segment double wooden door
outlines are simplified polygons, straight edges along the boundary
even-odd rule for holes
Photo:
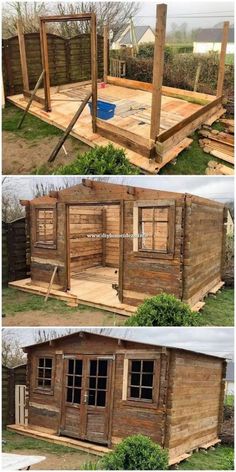
[[[64,362],[63,386],[61,428],[60,429],[61,434],[84,440],[107,444],[109,439],[109,424],[111,399],[112,367],[113,356],[93,356],[89,355],[77,356],[64,355]]]

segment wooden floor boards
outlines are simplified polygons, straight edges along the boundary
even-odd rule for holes
[[[144,138],[149,138],[150,132],[151,106],[151,93],[147,91],[135,90],[129,88],[106,84],[105,89],[98,85],[98,99],[114,103],[116,106],[116,113],[109,123],[134,133]],[[34,101],[31,106],[30,113],[47,122],[63,130],[65,130],[75,113],[84,97],[91,87],[91,85],[79,85],[73,84],[73,86],[51,87],[52,111],[48,112],[44,111],[42,105]],[[201,108],[201,105],[189,102],[182,99],[167,96],[163,95],[162,100],[161,123],[160,130],[165,131],[193,113],[197,110]],[[174,146],[171,150],[165,157],[163,163],[158,163],[130,149],[126,148],[126,154],[131,164],[135,165],[148,174],[156,174],[166,164],[176,157],[182,150],[190,145],[192,141],[188,138],[181,141],[178,145]],[[99,145],[107,145],[110,141],[92,131],[91,115],[88,106],[87,106],[72,131],[71,135],[92,147]],[[20,108],[25,109],[27,105],[27,102],[23,95],[8,96],[8,100]],[[38,95],[43,97],[43,90],[39,89]],[[113,141],[114,146],[118,148],[123,147]]]

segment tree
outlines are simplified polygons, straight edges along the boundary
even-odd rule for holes
[[[20,345],[20,343],[15,334],[15,333],[8,329],[3,329],[2,332],[2,365],[11,368],[15,367],[26,362],[26,356],[22,349]]]
[[[13,36],[17,34],[17,21],[19,18],[22,22],[25,33],[30,33],[39,31],[39,17],[48,13],[48,11],[45,2],[26,2],[16,1],[3,4],[2,17],[2,33],[3,37]]]
[[[39,329],[36,331],[34,331],[34,340],[36,344],[37,344],[49,341],[57,338],[63,336],[71,334],[75,331],[69,328],[67,329],[60,330],[52,329]]]
[[[19,200],[15,194],[13,190],[12,181],[7,177],[5,177],[2,181],[2,217],[3,221],[8,223],[22,217],[24,217],[25,213],[24,208],[20,205]]]

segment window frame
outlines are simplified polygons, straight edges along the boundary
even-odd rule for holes
[[[142,209],[153,208],[168,208],[168,224],[167,248],[165,251],[163,250],[145,249],[140,246],[140,238],[134,237],[133,242],[133,254],[136,256],[148,258],[154,258],[171,259],[174,257],[175,245],[175,212],[176,214],[175,205],[175,200],[171,200],[166,200],[140,201],[134,202],[133,213],[133,231],[134,235],[140,234],[142,232],[141,223],[141,213]]]
[[[83,389],[83,385],[84,369],[85,367],[83,358],[75,357],[71,356],[66,359],[67,363],[68,361],[67,368],[65,375],[66,381],[64,386],[65,388],[65,404],[70,407],[76,408],[80,408],[81,407],[83,402],[82,397]],[[70,374],[68,373],[69,361],[72,360],[76,363],[76,361],[81,361],[82,363],[82,370],[81,374],[75,374],[75,372],[72,373],[74,374]],[[68,388],[72,390],[72,394],[74,397],[74,393],[73,391],[78,390],[80,390],[80,401],[79,403],[73,402],[71,402],[67,400],[67,396]],[[76,376],[81,378],[81,386],[77,387],[74,385]],[[69,386],[68,383],[68,377],[73,377],[73,386]],[[75,371],[75,366],[76,364],[74,364],[74,369]]]
[[[160,367],[161,369],[160,360],[160,354],[155,353],[139,352],[141,353],[130,354],[126,354],[124,358],[123,377],[122,402],[129,406],[149,408],[152,409],[156,409],[158,405],[159,399],[160,375]],[[132,361],[138,361],[136,360],[147,361],[154,361],[153,374],[153,384],[152,389],[153,393],[152,400],[135,398],[129,396],[129,377],[131,373],[130,367]]]
[[[42,353],[42,354],[36,356],[35,360],[34,375],[34,392],[43,394],[48,395],[52,395],[54,394],[55,374],[55,357],[50,354],[46,354]],[[51,359],[52,361],[51,376],[51,384],[50,388],[46,388],[38,385],[38,381],[39,377],[38,378],[39,360],[43,358],[44,359]]]
[[[42,205],[38,205],[34,207],[34,247],[42,248],[55,249],[57,248],[57,212],[56,205],[48,204],[50,205],[44,204]],[[38,232],[37,228],[38,224],[38,215],[39,211],[52,211],[53,213],[53,238],[52,242],[47,242],[39,241],[38,238]]]

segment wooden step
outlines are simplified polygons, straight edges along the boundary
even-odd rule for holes
[[[224,286],[225,282],[221,281],[208,292],[210,294],[214,294],[214,295]]]
[[[183,461],[189,458],[190,456],[191,458],[192,453],[185,453],[181,455],[169,460],[169,466],[171,466],[177,464],[178,464]]]
[[[214,440],[200,446],[199,445],[199,449],[203,449],[205,450],[216,445],[217,444],[221,443],[221,440],[220,439],[216,439]]]
[[[205,302],[200,301],[194,305],[191,309],[193,312],[198,312],[204,307],[205,303]]]

